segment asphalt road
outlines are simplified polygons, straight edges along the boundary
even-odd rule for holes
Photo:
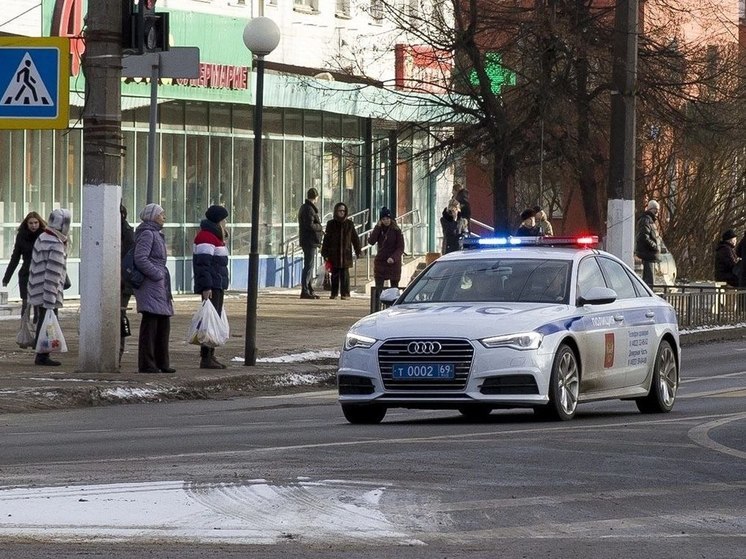
[[[541,423],[528,411],[499,411],[482,423],[471,423],[450,412],[392,410],[379,426],[351,426],[345,422],[331,392],[224,400],[124,406],[0,416],[0,557],[200,558],[205,557],[301,558],[402,557],[484,558],[488,557],[663,558],[743,558],[746,534],[746,350],[739,341],[687,347],[678,402],[670,415],[641,415],[632,402],[608,402],[584,405],[571,423]]]

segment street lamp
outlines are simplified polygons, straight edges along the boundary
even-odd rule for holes
[[[265,56],[271,53],[278,45],[280,38],[279,28],[271,19],[262,16],[250,20],[245,27],[243,34],[244,44],[256,58],[256,97],[254,111],[253,181],[252,200],[250,248],[248,276],[246,325],[245,334],[245,366],[254,366],[256,362],[256,333],[259,260],[258,248],[259,224],[259,212],[261,188],[262,134],[263,96]]]

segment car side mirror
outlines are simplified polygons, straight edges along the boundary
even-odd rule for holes
[[[582,306],[588,304],[593,305],[608,304],[614,302],[617,298],[617,293],[612,289],[604,287],[592,287],[585,296],[578,296],[578,306]]]
[[[389,288],[382,291],[379,299],[382,304],[389,306],[393,305],[398,298],[400,294],[399,288]]]

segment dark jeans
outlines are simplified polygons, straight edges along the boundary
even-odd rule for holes
[[[331,274],[331,297],[335,297],[339,294],[346,297],[350,295],[350,283],[349,268],[333,268]]]
[[[224,300],[224,291],[220,289],[212,289],[212,296],[210,300],[219,315],[221,314],[223,308]],[[214,354],[214,348],[207,346],[200,346],[200,355],[202,358],[209,357]]]
[[[170,365],[169,360],[170,316],[159,315],[146,312],[142,312],[142,318],[139,331],[138,350],[138,370],[141,371],[164,369],[168,369]]]
[[[313,281],[315,270],[315,264],[317,247],[313,246],[306,246],[302,247],[304,259],[301,280],[301,294],[313,294]]]
[[[643,268],[642,279],[648,286],[652,288],[654,284],[654,269],[655,261],[648,261],[642,260]]]

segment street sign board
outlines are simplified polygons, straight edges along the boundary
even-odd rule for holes
[[[69,127],[69,39],[57,37],[0,37],[0,129],[63,129]]]
[[[188,78],[195,79],[200,77],[200,49],[196,47],[172,47],[167,51],[126,56],[122,57],[122,76],[131,78],[144,77],[152,77],[152,67],[157,65],[159,77],[168,78]]]

